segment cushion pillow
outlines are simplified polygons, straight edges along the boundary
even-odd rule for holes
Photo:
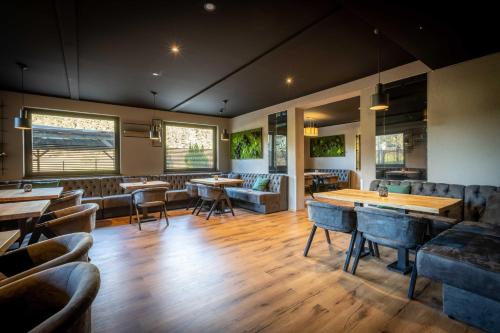
[[[56,181],[47,181],[33,182],[32,184],[32,188],[45,188],[58,187],[59,185],[59,180],[54,180]]]
[[[253,190],[261,191],[265,191],[266,190],[270,180],[266,178],[258,177],[252,187]]]
[[[500,193],[496,193],[491,195],[488,199],[486,203],[486,206],[483,214],[479,220],[480,222],[493,224],[500,225]]]
[[[411,185],[388,185],[387,188],[388,188],[388,192],[393,193],[410,194],[411,187],[409,186]]]

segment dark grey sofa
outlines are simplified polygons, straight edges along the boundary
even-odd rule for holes
[[[466,186],[465,194],[464,216],[470,220],[459,223],[452,228],[444,232],[424,245],[417,253],[417,267],[418,275],[427,277],[439,282],[443,283],[443,311],[451,317],[460,320],[489,332],[500,332],[500,187],[488,186]]]
[[[321,172],[326,172],[338,177],[338,182],[337,186],[339,189],[350,188],[351,184],[352,174],[351,176],[352,171],[347,169],[305,169],[305,172],[312,172],[316,171]]]
[[[233,173],[234,176],[245,181],[240,187],[226,187],[226,191],[229,197],[234,203],[236,206],[255,211],[264,214],[287,210],[288,208],[288,178],[286,175],[278,174],[265,174],[243,173]],[[252,190],[252,187],[258,177],[270,179],[268,187],[265,191],[260,191]]]

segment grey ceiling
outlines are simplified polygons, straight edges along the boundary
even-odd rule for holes
[[[463,44],[471,39],[471,31],[458,35],[456,27],[460,13],[454,12],[453,21],[446,20],[446,13],[437,9],[438,17],[428,17],[435,6],[420,2],[411,8],[380,1],[378,7],[362,1],[333,1],[319,0],[277,1],[261,0],[247,1],[213,0],[218,7],[212,14],[203,10],[203,1],[151,1],[39,0],[35,1],[5,1],[1,3],[0,38],[0,89],[19,91],[19,73],[15,61],[25,62],[30,68],[25,77],[26,90],[33,93],[132,106],[152,107],[151,89],[158,91],[157,108],[218,116],[223,99],[229,99],[228,109],[224,115],[231,117],[376,73],[377,40],[372,33],[375,24],[383,28],[381,43],[383,70],[420,59],[434,68],[497,50],[498,43],[492,39],[476,38],[474,43]],[[181,46],[181,55],[175,56],[169,53],[169,45],[175,42]],[[448,52],[436,52],[436,46],[447,39]],[[415,33],[417,18],[426,23],[425,30]],[[294,76],[294,84],[288,88],[284,83],[286,75]],[[383,13],[387,18],[379,23],[379,10],[392,6]],[[161,72],[162,76],[154,78],[151,72]],[[443,35],[432,34],[434,27]]]
[[[356,122],[360,120],[360,114],[359,110],[360,104],[360,97],[354,97],[349,99],[344,100],[304,110],[304,119],[311,118],[314,120],[317,127],[321,127]]]

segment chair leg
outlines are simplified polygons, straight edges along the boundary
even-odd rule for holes
[[[363,251],[365,243],[365,239],[362,234],[363,233],[360,233],[360,237],[358,242],[358,246],[353,264],[351,273],[354,275],[356,275],[355,274],[359,260]]]
[[[219,200],[214,200],[214,201],[208,214],[206,218],[206,220],[209,220],[210,217],[214,211],[216,207],[219,202]]]
[[[328,244],[331,244],[331,240],[330,238],[329,231],[326,229],[324,229],[325,234],[326,238]]]
[[[351,234],[351,238],[347,254],[346,253],[346,258],[343,269],[346,273],[348,270],[348,269],[353,251],[354,249],[354,245],[356,240],[357,234],[357,230],[354,230]]]
[[[230,209],[231,212],[233,216],[235,216],[231,201],[230,200],[227,196],[225,199],[227,204]]]
[[[374,257],[375,255],[373,244],[373,242],[372,241],[368,241],[368,244],[370,255]]]
[[[377,243],[373,242],[374,253],[375,257],[380,258],[380,255],[378,245]]]
[[[304,256],[307,257],[308,253],[314,237],[317,227],[316,225],[313,225],[309,236],[308,239],[306,246],[304,250]]]
[[[166,223],[168,228],[169,224],[169,220],[168,218],[166,205],[164,205],[163,207]]]
[[[409,286],[408,293],[408,297],[409,299],[413,299],[414,295],[414,291],[415,289],[418,272],[417,271],[417,261],[418,249],[415,254],[415,259],[412,270]]]
[[[196,216],[198,216],[206,201],[204,200],[202,200],[199,208],[197,214],[196,212]]]
[[[196,202],[193,210],[191,214],[194,214],[195,213],[197,209],[199,204],[201,203],[202,199],[200,198],[198,198]]]
[[[132,218],[133,212],[132,202],[130,202],[129,209],[129,224],[133,223],[132,222]]]
[[[137,207],[135,208],[137,221],[139,230],[142,230],[141,226],[141,222],[139,212],[137,208]]]

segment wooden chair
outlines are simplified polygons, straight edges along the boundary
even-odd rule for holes
[[[147,215],[148,210],[153,209],[159,209],[160,215],[160,221],[163,213],[165,216],[167,227],[169,226],[169,222],[167,212],[167,208],[168,198],[167,194],[168,188],[166,187],[154,187],[156,188],[151,188],[135,190],[131,195],[132,205],[135,210],[139,230],[141,230],[141,220],[139,210],[142,210],[143,216]],[[130,222],[132,217],[132,211],[130,217]]]
[[[198,196],[200,197],[201,201],[196,215],[199,215],[200,211],[201,211],[205,204],[210,203],[211,207],[206,218],[207,221],[216,209],[221,204],[221,210],[225,209],[224,208],[224,202],[229,207],[231,212],[234,217],[235,215],[232,206],[231,202],[222,188],[214,187],[203,185],[198,185]]]

